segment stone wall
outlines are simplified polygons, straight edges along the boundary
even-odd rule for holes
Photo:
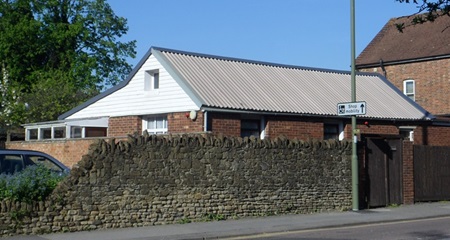
[[[5,202],[0,203],[0,236],[5,235],[87,230],[95,229],[140,226],[203,220],[207,218],[227,218],[292,213],[309,213],[333,210],[345,210],[351,208],[351,146],[350,142],[326,141],[303,141],[278,138],[273,140],[260,140],[252,138],[230,138],[209,135],[157,136],[144,135],[137,137],[129,136],[128,141],[108,141],[100,140],[91,146],[88,154],[84,156],[77,166],[72,169],[70,176],[56,188],[49,200],[44,203],[25,204]]]

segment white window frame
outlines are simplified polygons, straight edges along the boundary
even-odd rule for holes
[[[411,79],[409,79],[404,81],[403,82],[403,93],[407,96],[414,101],[415,101],[415,90],[416,86],[415,85],[415,81]],[[407,90],[407,86],[408,84],[412,84],[412,92],[408,92]]]
[[[150,134],[167,134],[168,132],[168,124],[167,115],[150,115],[148,116],[144,116],[142,122],[142,130],[143,132],[146,131]],[[157,124],[158,120],[162,120],[163,122],[163,127],[161,128],[157,128]],[[149,128],[149,124],[153,124],[153,128]]]
[[[410,140],[408,141],[414,142],[414,132],[416,128],[415,126],[400,126],[399,129],[400,134],[404,136],[408,136],[406,137]]]
[[[160,89],[160,80],[159,71],[160,70],[157,69],[153,70],[145,71],[144,84],[144,91],[156,91]]]

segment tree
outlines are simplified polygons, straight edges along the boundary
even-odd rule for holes
[[[433,22],[436,18],[445,16],[450,17],[450,0],[420,0],[422,1],[416,0],[396,0],[397,2],[404,3],[413,3],[418,5],[418,13],[425,13],[423,14],[416,14],[411,22],[412,25],[421,24],[428,22]],[[402,32],[405,27],[404,23],[396,25],[398,30]]]
[[[2,76],[8,76],[8,84],[3,86],[4,92],[13,93],[21,96],[15,98],[14,102],[23,108],[27,104],[30,110],[16,113],[20,116],[12,118],[5,115],[0,119],[3,125],[17,125],[27,120],[31,122],[54,120],[60,114],[72,108],[108,87],[116,85],[120,81],[124,79],[131,70],[131,66],[126,62],[126,58],[135,56],[135,41],[121,42],[120,39],[128,30],[126,19],[116,16],[110,6],[103,0],[0,0],[0,57],[1,70]],[[0,100],[9,106],[8,100]],[[0,112],[4,112],[4,105]]]

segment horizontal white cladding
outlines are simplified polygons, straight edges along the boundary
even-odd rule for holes
[[[116,116],[143,115],[163,113],[174,112],[180,112],[201,109],[191,99],[188,95],[177,83],[162,66],[152,54],[132,78],[126,86],[99,100],[65,119],[74,119],[105,116],[112,117]],[[147,91],[144,89],[145,71],[159,70],[159,89]]]

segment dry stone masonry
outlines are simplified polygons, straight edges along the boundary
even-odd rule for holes
[[[351,207],[351,147],[349,142],[329,141],[311,141],[291,140],[279,137],[273,140],[262,140],[251,138],[230,138],[206,134],[174,136],[160,136],[144,134],[143,136],[129,136],[127,141],[101,140],[92,145],[88,153],[71,172],[70,176],[57,187],[48,201],[31,204],[14,203],[3,201],[0,205],[0,235],[27,234],[140,226],[252,216],[262,216],[274,214],[321,212],[331,210],[345,210]]]

